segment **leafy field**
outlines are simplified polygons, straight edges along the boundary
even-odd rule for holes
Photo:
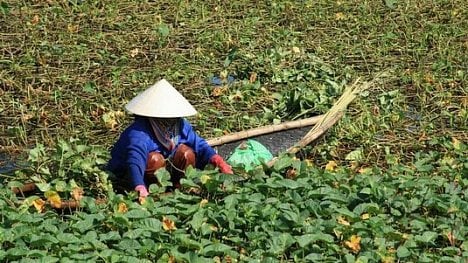
[[[7,262],[45,261],[162,262],[465,262],[468,258],[468,160],[467,156],[468,122],[467,62],[468,58],[468,10],[465,1],[275,1],[271,2],[231,1],[26,1],[0,1],[0,156],[22,165],[19,171],[0,174],[0,260]],[[261,167],[248,173],[236,166],[234,176],[226,177],[211,169],[204,171],[189,170],[182,191],[160,196],[164,188],[152,187],[153,198],[140,206],[133,195],[115,194],[110,183],[111,175],[102,169],[108,158],[108,150],[131,119],[122,106],[136,94],[164,76],[175,85],[200,112],[190,120],[201,134],[207,138],[273,123],[326,113],[345,88],[357,79],[370,80],[383,72],[384,76],[350,106],[344,117],[318,143],[303,150],[298,157],[281,156],[273,168]],[[32,195],[16,195],[10,189],[27,181],[35,181],[40,188]],[[61,200],[81,201],[81,207],[74,209],[54,209]],[[162,172],[157,175],[166,183],[168,174]]]

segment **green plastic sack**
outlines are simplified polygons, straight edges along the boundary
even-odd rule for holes
[[[236,148],[232,154],[227,161],[233,166],[243,166],[246,171],[252,170],[257,166],[269,161],[274,157],[267,148],[257,141],[252,139],[248,140],[243,142],[238,146]]]

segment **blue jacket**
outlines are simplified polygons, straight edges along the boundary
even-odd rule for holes
[[[135,121],[128,127],[123,132],[111,151],[111,159],[108,164],[108,169],[118,176],[129,175],[133,187],[140,185],[144,185],[144,174],[146,167],[148,154],[153,151],[160,152],[166,158],[172,155],[178,147],[176,147],[171,151],[165,148],[156,138],[146,117],[136,117]],[[181,119],[179,138],[176,146],[180,144],[185,144],[194,150],[196,157],[196,168],[203,169],[215,153],[214,149],[202,138],[198,135],[190,124],[186,119]]]

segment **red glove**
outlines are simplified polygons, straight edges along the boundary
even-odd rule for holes
[[[148,196],[149,194],[149,193],[145,185],[137,185],[135,188],[135,192],[136,190],[139,194],[139,197],[143,197],[143,198]]]
[[[220,155],[216,154],[210,159],[210,161],[211,163],[217,167],[218,167],[221,173],[229,174],[233,174],[233,172],[231,166],[227,163],[224,160]]]

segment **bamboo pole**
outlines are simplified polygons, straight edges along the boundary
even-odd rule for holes
[[[264,126],[243,131],[238,132],[207,140],[208,144],[211,146],[216,146],[248,138],[280,131],[297,128],[305,127],[314,125],[322,120],[323,115],[314,116],[314,117],[298,120],[285,122],[278,124]]]

